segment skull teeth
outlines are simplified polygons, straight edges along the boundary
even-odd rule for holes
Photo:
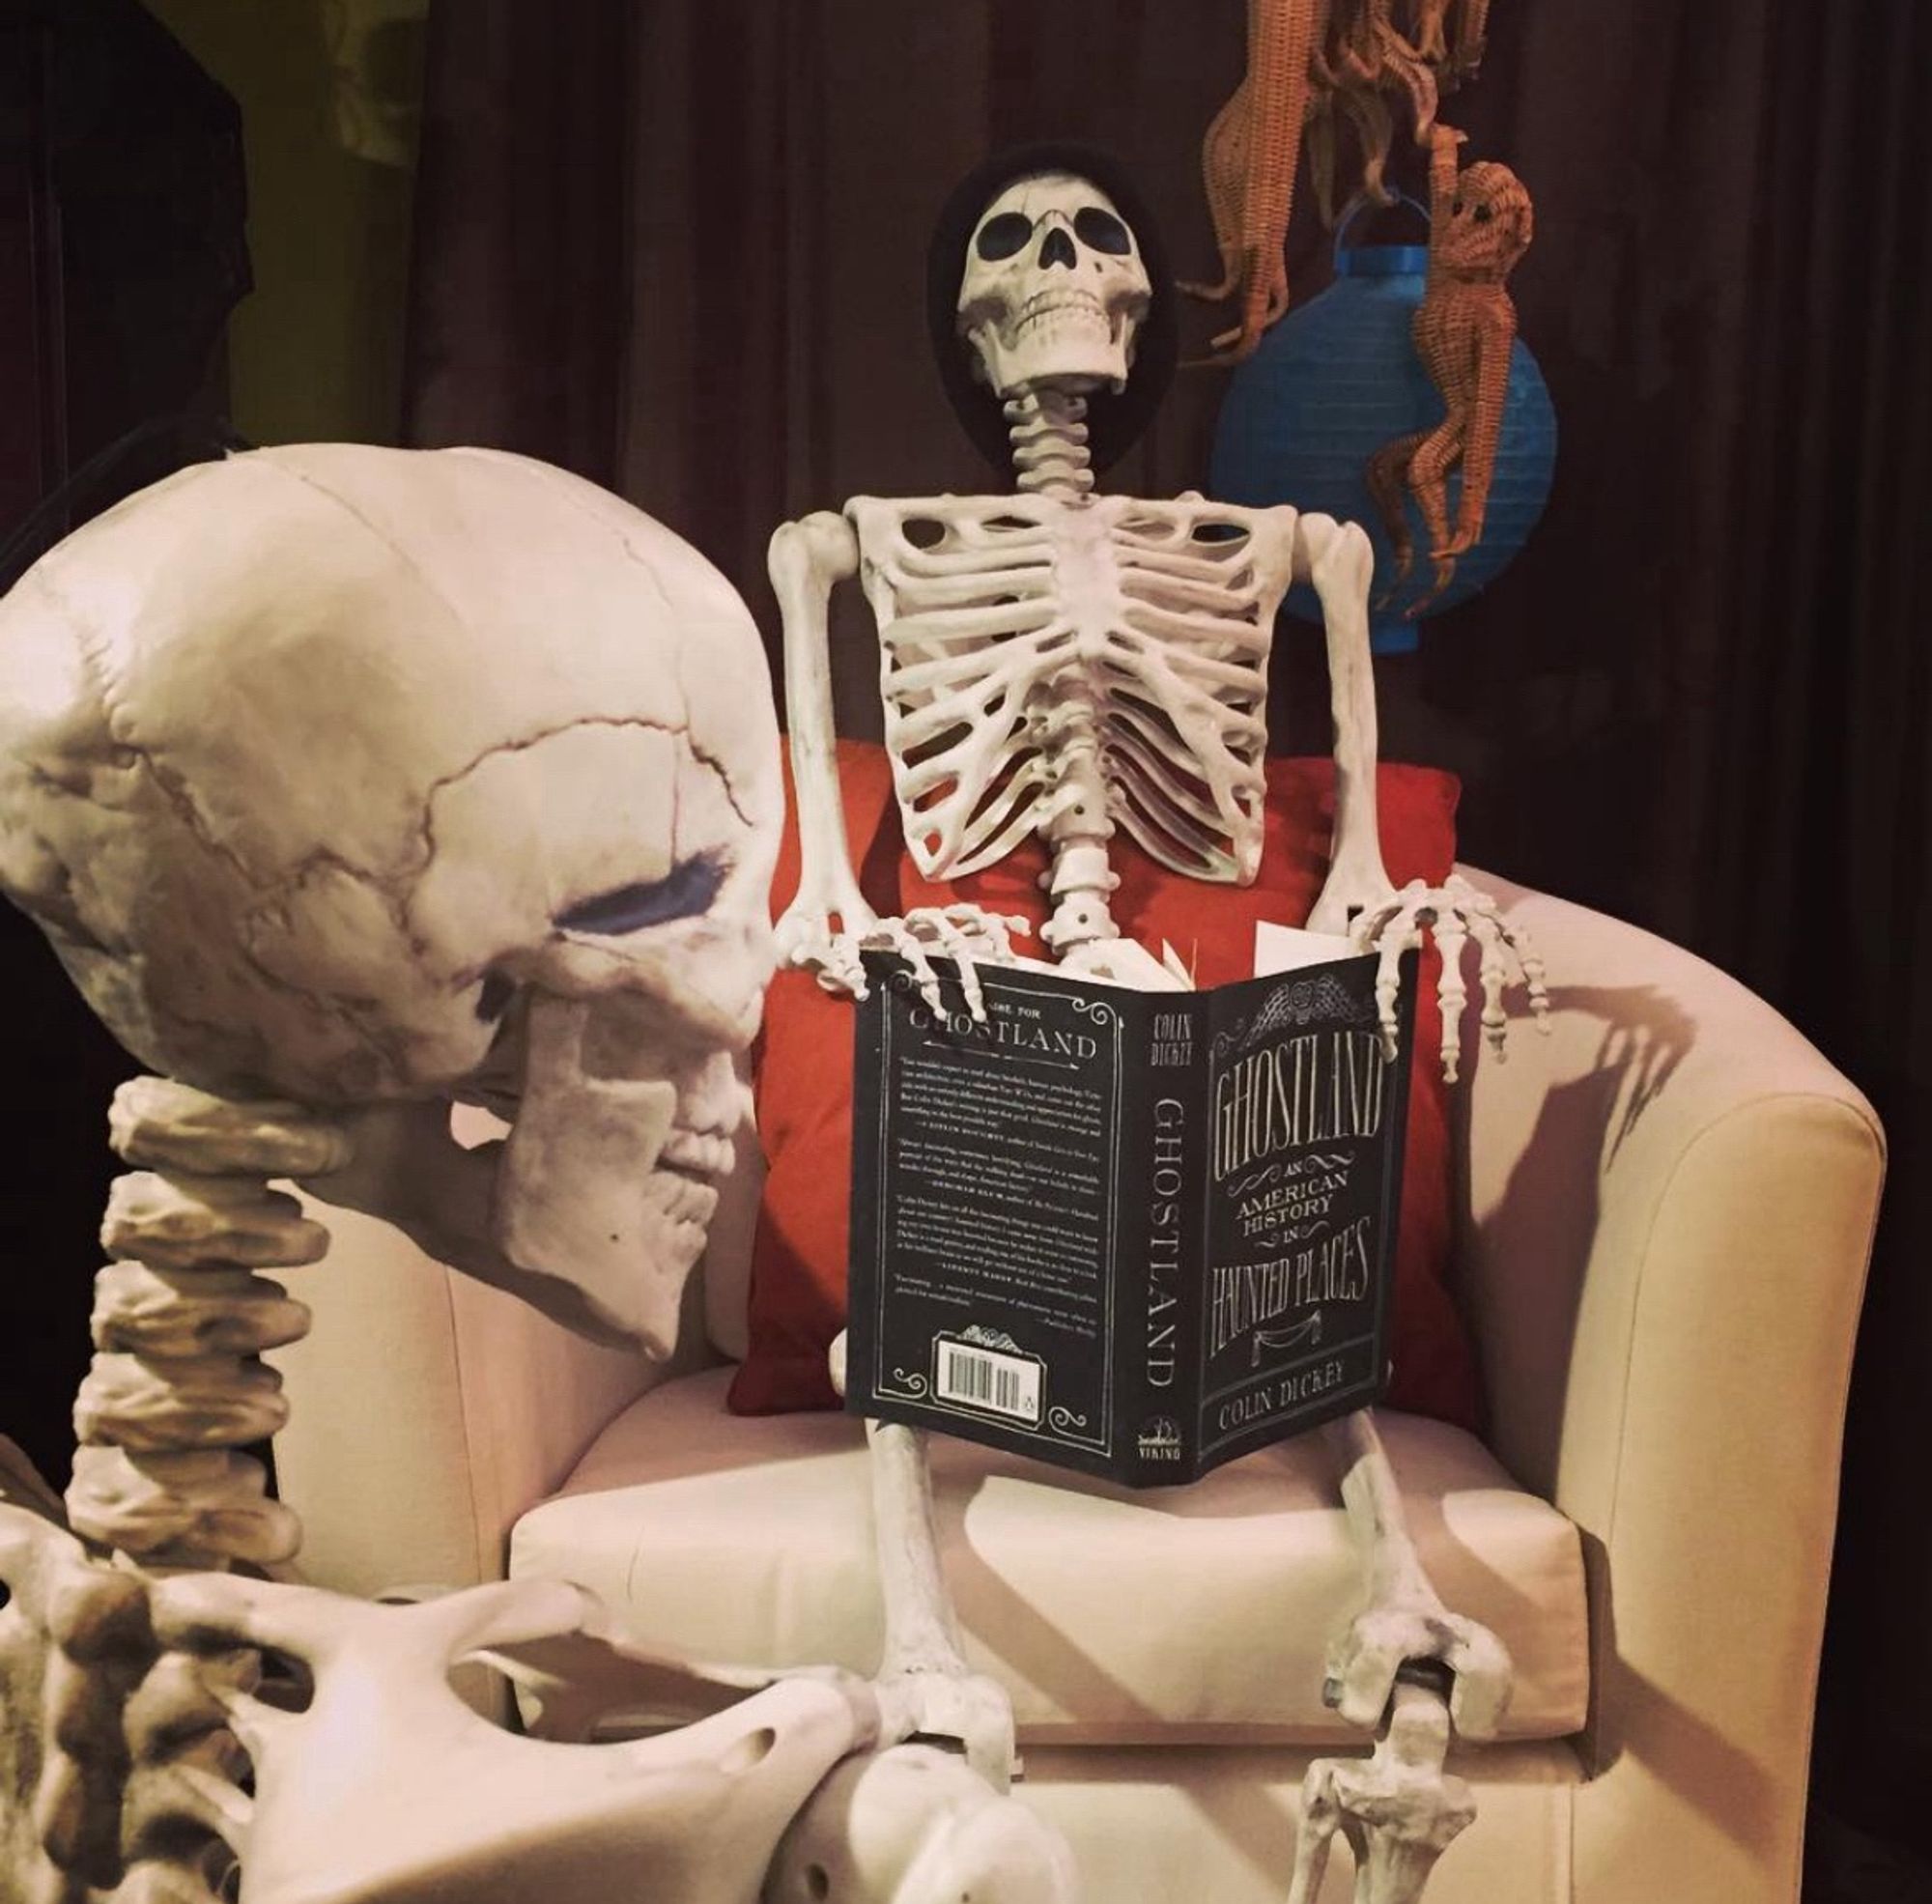
[[[729,1171],[735,1159],[735,1147],[730,1139],[714,1133],[702,1133],[675,1127],[664,1146],[658,1158],[659,1166],[709,1179],[721,1176]]]
[[[1057,287],[1037,294],[1021,305],[1014,320],[1015,330],[1058,312],[1075,311],[1105,321],[1106,313],[1099,299],[1087,292],[1070,288]]]

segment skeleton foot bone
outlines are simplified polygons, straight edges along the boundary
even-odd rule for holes
[[[1318,1760],[1311,1763],[1304,1780],[1290,1904],[1312,1904],[1320,1892],[1334,1833],[1339,1828],[1355,1855],[1355,1904],[1416,1904],[1438,1857],[1474,1818],[1475,1805],[1466,1782],[1442,1769],[1451,1728],[1439,1692],[1406,1679],[1396,1689],[1385,1730],[1368,1761]]]
[[[1397,1033],[1396,1009],[1402,953],[1420,946],[1423,928],[1432,928],[1443,958],[1437,997],[1443,1023],[1442,1059],[1445,1081],[1457,1081],[1460,1062],[1460,1018],[1467,994],[1460,964],[1464,940],[1474,940],[1481,952],[1482,1029],[1499,1063],[1505,1055],[1507,1020],[1501,1001],[1513,959],[1523,980],[1539,1029],[1548,1035],[1549,1004],[1543,963],[1523,930],[1503,918],[1493,898],[1453,872],[1441,888],[1418,880],[1364,907],[1349,929],[1355,947],[1381,954],[1377,989],[1382,1034],[1392,1048]]]

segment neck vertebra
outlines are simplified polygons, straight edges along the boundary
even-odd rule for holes
[[[1018,488],[1023,492],[1078,500],[1092,491],[1094,482],[1085,418],[1087,405],[1084,396],[1052,387],[1031,387],[1004,403]]]

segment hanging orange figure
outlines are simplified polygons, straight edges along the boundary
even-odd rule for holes
[[[1367,475],[1398,560],[1397,581],[1407,575],[1414,557],[1405,500],[1412,494],[1427,526],[1435,572],[1434,589],[1406,611],[1411,619],[1450,584],[1458,557],[1481,540],[1502,421],[1518,316],[1504,281],[1532,240],[1533,215],[1530,196],[1514,172],[1500,163],[1481,160],[1459,173],[1457,149],[1465,135],[1440,126],[1433,129],[1431,159],[1432,232],[1428,284],[1410,330],[1417,354],[1444,400],[1446,414],[1436,427],[1394,440],[1370,458]],[[1453,530],[1448,514],[1448,477],[1460,466],[1462,488]]]
[[[1244,79],[1208,127],[1202,152],[1204,181],[1224,271],[1218,284],[1183,286],[1192,294],[1213,301],[1240,294],[1239,323],[1212,339],[1212,348],[1238,359],[1252,353],[1264,329],[1288,309],[1288,287],[1284,250],[1319,30],[1326,24],[1327,0],[1248,0],[1248,70]]]
[[[1357,193],[1382,205],[1393,201],[1383,182],[1399,108],[1406,106],[1418,144],[1431,134],[1439,95],[1474,72],[1480,57],[1490,0],[1247,0],[1247,74],[1210,125],[1202,149],[1204,182],[1223,268],[1218,283],[1182,287],[1209,300],[1239,298],[1238,323],[1211,340],[1223,362],[1247,357],[1289,303],[1284,249],[1304,132],[1323,221],[1333,222],[1339,136],[1346,123],[1357,150]]]

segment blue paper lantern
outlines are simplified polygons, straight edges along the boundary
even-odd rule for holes
[[[1337,234],[1334,283],[1278,322],[1232,378],[1218,419],[1210,469],[1210,495],[1247,507],[1284,503],[1361,524],[1376,547],[1371,642],[1377,654],[1413,651],[1421,625],[1405,614],[1434,584],[1428,534],[1412,498],[1406,504],[1415,553],[1408,577],[1391,590],[1396,561],[1365,477],[1369,457],[1395,438],[1435,426],[1445,406],[1413,349],[1410,325],[1424,293],[1429,253],[1420,244],[1343,246],[1348,220]],[[1547,387],[1535,358],[1519,337],[1513,346],[1505,412],[1481,541],[1458,559],[1453,582],[1425,611],[1433,614],[1470,598],[1497,575],[1527,539],[1548,497],[1556,453],[1556,422]],[[1302,620],[1320,623],[1320,606],[1311,586],[1291,589],[1283,608]],[[1450,519],[1455,520],[1462,481],[1460,469],[1449,477]]]

